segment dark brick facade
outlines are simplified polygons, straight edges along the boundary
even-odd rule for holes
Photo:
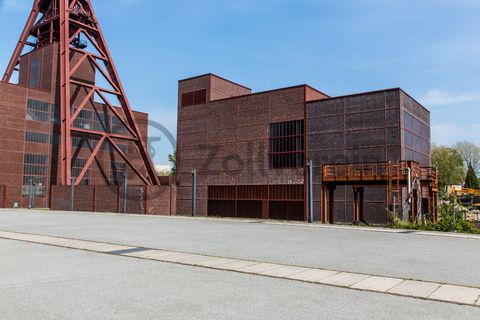
[[[191,170],[196,169],[198,174],[197,215],[208,215],[208,186],[259,186],[282,185],[302,185],[304,180],[304,171],[303,167],[277,170],[269,170],[269,123],[303,119],[307,93],[310,100],[326,96],[306,86],[300,86],[250,95],[250,90],[213,75],[207,75],[179,82],[179,89],[177,175],[178,183],[177,210],[178,214],[191,214]],[[237,213],[244,211],[245,213],[236,216],[245,216],[252,215],[252,210],[259,213],[254,216],[267,217],[261,211],[268,211],[267,204],[262,203],[267,199],[254,198],[250,199],[244,198],[241,203],[237,203]],[[207,89],[207,103],[187,107],[181,106],[181,96],[189,91]],[[220,91],[221,95],[211,94]],[[212,97],[223,97],[216,100]],[[226,206],[232,205],[226,202]]]
[[[383,91],[333,98],[307,104],[308,140],[308,155],[314,165],[314,216],[319,220],[321,208],[320,190],[321,186],[321,165],[326,164],[362,163],[383,162],[397,162],[403,160],[417,160],[422,166],[427,167],[431,166],[430,153],[430,143],[429,112],[400,89],[392,89]],[[425,159],[412,158],[412,154],[405,154],[404,111],[425,123],[427,129],[424,136],[428,143]],[[378,223],[387,223],[387,217],[385,210],[386,196],[386,188],[365,188],[365,212],[367,221]],[[351,187],[339,187],[335,193],[335,221],[347,223],[353,221],[353,193]]]
[[[302,150],[305,156],[302,161],[312,160],[314,164],[314,217],[320,219],[320,202],[321,168],[323,164],[380,162],[408,160],[418,161],[423,166],[430,166],[430,120],[428,111],[400,89],[396,89],[332,98],[306,85],[252,94],[249,89],[213,75],[210,74],[179,81],[177,170],[178,174],[177,214],[191,215],[191,171],[196,170],[198,175],[197,214],[202,215],[306,220],[304,179],[306,172],[304,164],[292,168],[292,150]],[[385,223],[387,218],[385,210],[386,188],[367,188],[365,192],[365,209],[367,221],[374,223]],[[353,221],[353,197],[352,188],[342,187],[336,195],[335,221],[349,223]],[[285,136],[278,144],[272,140],[272,124],[281,123],[288,128],[292,121],[303,121],[305,125],[304,135]],[[181,105],[184,94],[206,89],[206,102],[197,104]],[[276,152],[276,156],[290,167],[272,166],[272,148],[281,148],[287,156],[281,159],[282,152]],[[276,186],[286,191],[274,198],[271,193]]]

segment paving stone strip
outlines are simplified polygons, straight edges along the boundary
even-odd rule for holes
[[[0,238],[86,251],[119,256],[143,259],[155,261],[241,273],[325,285],[408,297],[429,300],[480,307],[480,288],[468,287],[446,284],[379,276],[305,267],[211,256],[156,249],[99,242],[19,233],[0,231]]]

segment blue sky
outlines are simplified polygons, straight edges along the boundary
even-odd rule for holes
[[[432,112],[432,134],[435,143],[449,145],[465,139],[478,143],[480,133],[480,0],[264,0],[206,0],[202,1],[182,0],[171,1],[155,0],[92,0],[131,104],[143,111],[150,112],[151,118],[175,133],[176,126],[177,80],[188,77],[211,72],[243,84],[257,91],[306,83],[333,96],[400,86],[425,105]],[[0,67],[3,72],[25,22],[33,0],[0,0]],[[163,141],[156,144],[155,163],[167,164],[166,155],[173,150],[164,136]]]

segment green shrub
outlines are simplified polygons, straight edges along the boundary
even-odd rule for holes
[[[419,230],[423,231],[454,232],[467,233],[480,234],[480,229],[476,228],[474,224],[466,219],[465,215],[468,210],[458,205],[455,206],[455,220],[454,215],[453,204],[446,202],[441,202],[438,206],[439,219],[436,223],[426,222],[426,224],[405,222],[397,216],[390,212],[392,224],[389,226],[395,229]]]
[[[468,221],[465,217],[468,210],[462,206],[456,205],[455,208],[455,214],[454,216],[453,204],[444,202],[438,206],[439,219],[437,223],[433,225],[435,231],[447,232],[454,231],[464,233],[479,233],[480,230],[476,228],[472,222]]]

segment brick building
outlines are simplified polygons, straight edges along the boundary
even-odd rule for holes
[[[191,214],[191,171],[197,170],[197,214],[201,215],[298,220],[307,220],[306,189],[306,161],[313,160],[313,210],[315,219],[320,220],[322,169],[323,164],[376,163],[414,161],[423,167],[431,167],[430,148],[430,112],[399,88],[339,97],[331,97],[307,85],[303,85],[264,92],[254,93],[248,88],[212,74],[208,74],[179,81],[177,175],[177,214]],[[366,213],[365,220],[372,223],[385,223],[388,219],[386,210],[387,188],[366,188],[363,205]],[[338,187],[335,197],[336,204],[334,215],[335,222],[351,223],[353,219],[353,193],[351,187]]]
[[[2,194],[0,206],[11,207],[16,203],[21,207],[28,207],[29,194],[35,193],[35,207],[50,208],[50,198],[51,186],[59,184],[60,153],[59,60],[59,43],[54,42],[24,55],[20,58],[18,84],[0,82],[0,129],[3,134],[0,144],[0,183]],[[81,185],[113,186],[121,184],[125,172],[131,185],[143,184],[109,143],[105,142],[95,160],[84,176]],[[93,96],[75,120],[73,126],[81,129],[102,131],[120,135],[126,134],[126,129],[108,107]],[[99,142],[99,138],[90,135],[74,134],[72,138],[72,175],[75,177],[79,175],[88,158]],[[94,84],[98,81],[95,69],[91,64],[84,62],[73,75],[78,79]],[[142,166],[142,162],[134,143],[123,141],[118,143],[122,150],[142,172],[146,171]],[[133,112],[145,141],[148,133],[147,129],[148,115],[141,112]],[[72,86],[72,104],[78,105],[87,96],[85,87]],[[116,108],[117,112],[123,116],[123,110]],[[77,61],[75,54],[72,58],[72,64]]]

